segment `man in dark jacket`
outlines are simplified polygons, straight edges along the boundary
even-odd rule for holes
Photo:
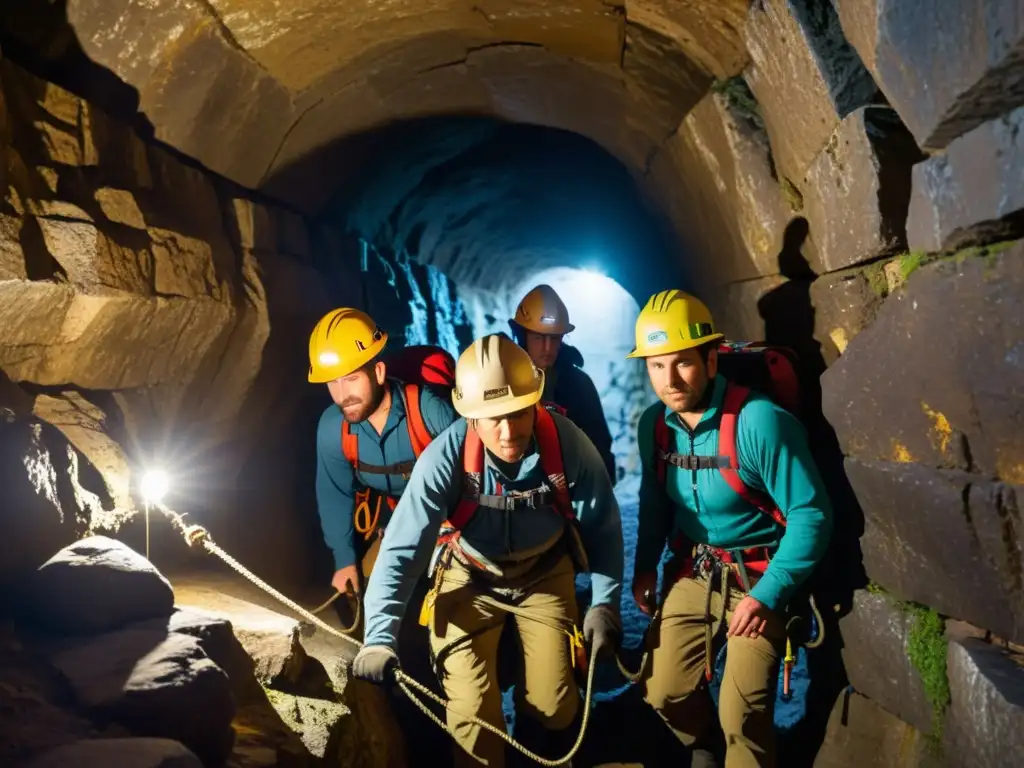
[[[535,365],[544,371],[546,377],[542,401],[559,407],[584,433],[596,447],[613,483],[617,481],[617,476],[610,432],[596,387],[591,379],[583,370],[583,357],[577,349],[563,343],[563,336],[576,328],[569,321],[568,309],[551,286],[542,284],[532,289],[519,303],[514,318],[509,323],[516,342],[527,351]]]

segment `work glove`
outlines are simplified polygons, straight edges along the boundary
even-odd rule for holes
[[[385,683],[391,676],[393,671],[398,668],[398,658],[396,652],[391,647],[380,645],[371,645],[362,647],[354,659],[352,667],[352,673],[354,677],[377,684]]]
[[[617,611],[606,605],[598,605],[590,608],[586,614],[583,625],[584,636],[586,643],[590,646],[592,658],[596,659],[605,653],[614,654],[619,644],[621,636],[621,621]]]

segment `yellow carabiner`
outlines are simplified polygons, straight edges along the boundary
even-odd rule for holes
[[[572,632],[565,631],[569,638],[571,663],[574,669],[576,669],[578,653],[584,650],[584,637],[577,626],[573,625]]]

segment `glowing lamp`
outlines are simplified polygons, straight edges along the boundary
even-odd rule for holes
[[[152,470],[145,473],[142,479],[141,486],[141,491],[144,498],[147,503],[159,504],[169,489],[169,479],[165,471],[159,470]]]

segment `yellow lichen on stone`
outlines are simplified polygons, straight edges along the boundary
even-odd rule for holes
[[[838,327],[832,330],[829,335],[839,354],[843,354],[849,342],[845,329]]]
[[[996,469],[998,477],[1005,482],[1017,484],[1024,484],[1024,461],[1019,460],[1019,457],[1009,457],[1001,452],[997,453]]]
[[[922,408],[924,412],[932,421],[933,425],[930,431],[932,439],[941,454],[946,454],[952,440],[953,430],[948,420],[945,415],[930,408],[926,403],[922,402]]]
[[[902,463],[910,463],[915,460],[905,445],[894,439],[892,441],[892,459],[897,462]]]

